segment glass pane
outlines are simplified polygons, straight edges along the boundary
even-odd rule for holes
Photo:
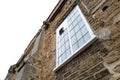
[[[61,46],[60,41],[59,44],[58,42],[59,46],[58,48],[62,47]]]
[[[70,31],[75,27],[71,24],[69,27]]]
[[[71,18],[72,24],[75,20],[75,17],[73,15]]]
[[[77,10],[74,16],[76,20],[79,15],[78,11]]]
[[[71,18],[70,16],[67,16],[67,22],[69,22]]]
[[[65,29],[64,34],[65,36],[67,33],[67,29]]]
[[[80,48],[84,43],[85,43],[82,37],[78,42]]]
[[[82,36],[80,31],[79,30],[76,34],[77,40],[79,40]]]
[[[83,35],[87,33],[88,31],[86,27],[85,26],[81,29],[82,35]]]
[[[71,22],[70,19],[67,19],[67,23],[69,23],[67,25],[69,26]]]
[[[76,26],[78,22],[76,21],[74,21],[73,24],[74,28]]]
[[[71,53],[70,49],[67,49],[66,53],[67,55],[67,59],[71,54]]]
[[[67,57],[65,52],[62,56],[62,60],[64,61]]]
[[[84,22],[81,20],[79,23],[79,27],[82,28],[84,26]]]
[[[81,18],[79,14],[76,19],[76,21],[80,23],[82,19]]]
[[[63,37],[63,34],[61,35],[60,36],[60,41]]]
[[[71,39],[72,46],[77,40],[75,34]]]
[[[62,57],[60,56],[58,60],[59,60],[59,64],[63,63],[62,62]]]
[[[65,51],[65,49],[64,44],[61,49],[61,50],[62,55]]]
[[[70,36],[72,37],[75,33],[73,28],[70,32]]]
[[[65,42],[68,41],[68,34],[66,34],[64,38],[65,38]]]
[[[61,41],[61,45],[63,45],[65,41],[64,42],[64,37]]]
[[[69,42],[66,42],[65,45],[66,45],[66,49],[68,49],[70,46]]]
[[[90,37],[89,31],[88,33],[84,35],[84,39],[86,43],[89,39],[90,41],[91,35]]]
[[[74,18],[72,16],[71,19],[72,23],[74,20]]]
[[[70,16],[72,16],[76,13],[76,9],[74,9],[71,14],[73,14]]]
[[[78,43],[74,43],[76,44],[72,45],[73,49],[73,53],[74,52],[79,48]]]
[[[58,53],[59,57],[62,53],[61,50],[61,48],[57,51],[59,51],[59,55]]]
[[[75,32],[79,32],[78,31],[80,28],[77,24],[75,27]]]

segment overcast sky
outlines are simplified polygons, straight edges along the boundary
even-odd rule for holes
[[[0,0],[0,80],[4,80],[4,79],[6,76],[8,70],[10,66],[11,65],[15,64],[23,53],[29,43],[33,37],[37,32],[40,28],[44,20],[46,20],[49,15],[55,6],[57,4],[58,0]]]

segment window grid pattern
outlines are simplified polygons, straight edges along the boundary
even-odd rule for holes
[[[90,34],[87,28],[86,27],[85,23],[82,19],[80,15],[78,10],[75,8],[67,18],[68,25],[70,34],[70,38],[72,46],[73,53],[74,52],[78,49],[84,44],[91,38]]]
[[[58,60],[57,64],[59,64],[63,62],[67,57],[68,59],[68,57],[71,53],[70,46],[69,42],[71,42],[69,40],[67,28],[66,28],[62,34],[62,35],[58,37],[57,42],[57,48]]]
[[[89,27],[89,25],[85,21],[82,14],[81,13],[80,8],[79,10],[78,6],[74,8],[62,23],[58,28],[56,31],[57,32],[56,43],[56,54],[57,52],[56,57],[57,57],[56,60],[56,66],[58,66],[65,62],[68,59],[80,49],[85,46],[88,42],[94,38],[94,35]],[[63,27],[64,31],[62,34],[59,34],[59,32]]]

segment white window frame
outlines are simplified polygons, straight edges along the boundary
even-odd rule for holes
[[[90,26],[83,14],[78,5],[72,10],[74,10],[76,8],[79,12],[81,17],[85,24],[87,29],[89,32],[91,37],[90,40],[89,40],[86,42],[74,52],[73,53],[72,48],[71,41],[68,42],[70,42],[70,47],[72,54],[67,58],[60,64],[57,64],[58,60],[58,56],[59,57],[56,51],[56,68],[55,66],[54,71],[58,70],[60,68],[72,59],[85,49],[96,40],[96,36],[95,35],[90,27]],[[57,38],[59,35],[59,31],[63,26],[64,24],[64,28],[69,27],[66,25],[68,24],[66,20],[67,20],[67,17],[71,14],[69,13],[65,20],[60,24],[56,30],[56,48],[57,46]],[[69,41],[70,40],[70,35],[68,30]],[[71,10],[71,12],[72,12],[72,11]],[[68,28],[68,29],[69,29],[70,28]]]

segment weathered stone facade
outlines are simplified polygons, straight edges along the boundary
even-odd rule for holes
[[[43,24],[42,27],[35,36],[30,43],[26,49],[24,54],[23,55],[14,67],[10,68],[8,75],[5,80],[120,80],[120,29],[120,0],[60,0],[50,15],[47,19]],[[94,44],[92,44],[67,63],[64,65],[59,69],[55,71],[54,70],[55,66],[56,54],[56,32],[55,32],[57,28],[70,12],[77,4],[82,11],[96,36],[97,40],[92,43]]]

